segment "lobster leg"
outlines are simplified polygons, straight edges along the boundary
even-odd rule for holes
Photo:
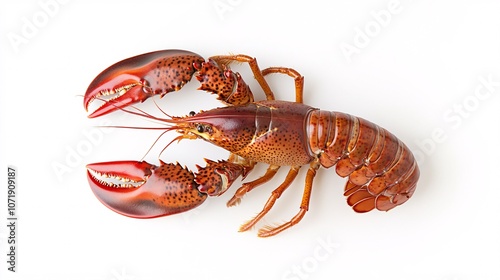
[[[232,198],[227,202],[227,206],[229,207],[234,206],[240,203],[241,202],[241,198],[248,192],[272,179],[280,167],[281,166],[274,165],[270,165],[267,170],[265,174],[259,178],[253,181],[245,183],[237,190]]]
[[[295,102],[299,103],[303,103],[303,92],[304,78],[300,73],[295,70],[291,68],[279,67],[270,67],[263,70],[262,71],[262,75],[266,76],[266,75],[275,73],[284,74],[285,74],[293,78],[294,78],[296,94],[296,100]]]
[[[260,70],[256,59],[249,56],[239,54],[241,55],[214,56],[210,58],[220,64],[224,65],[228,65],[232,62],[248,63],[253,73],[255,78],[263,90],[266,95],[266,100],[275,100],[274,94],[268,84],[264,77],[269,74],[279,73],[280,74],[285,74],[293,78],[294,78],[296,93],[296,103],[303,103],[303,93],[304,77],[297,71],[291,68],[279,67],[270,67],[263,70]]]
[[[232,62],[248,63],[253,73],[255,78],[264,91],[267,100],[275,100],[274,94],[271,89],[264,77],[264,76],[257,63],[257,61],[255,58],[245,55],[239,54],[241,55],[228,55],[214,56],[209,58],[219,63],[224,65],[228,65]]]
[[[254,226],[257,222],[269,212],[277,200],[285,190],[289,187],[296,177],[301,166],[294,166],[290,168],[289,172],[286,177],[284,182],[277,188],[272,192],[272,194],[266,203],[262,211],[253,218],[242,225],[241,225],[239,230],[240,232],[245,231],[249,229]]]
[[[299,212],[295,216],[291,218],[291,220],[281,225],[274,227],[267,226],[259,230],[258,235],[260,237],[268,237],[273,236],[287,229],[300,222],[309,208],[310,197],[312,192],[312,183],[317,171],[321,166],[317,160],[311,163],[310,167],[307,172],[305,186],[301,203]]]

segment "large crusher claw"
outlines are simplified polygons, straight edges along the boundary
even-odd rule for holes
[[[144,161],[113,161],[115,162],[96,163],[87,165],[89,183],[93,192],[100,201],[109,208],[123,215],[138,218],[150,218],[169,215],[186,211],[196,207],[205,201],[207,196],[197,189],[198,185],[194,181],[195,176],[192,172],[178,164],[162,163],[158,166],[150,164]]]
[[[93,192],[100,201],[109,208],[123,215],[136,218],[151,218],[180,213],[194,208],[203,203],[208,196],[218,196],[225,192],[238,177],[245,174],[245,168],[240,165],[225,161],[214,161],[206,160],[207,164],[204,168],[198,166],[198,172],[195,174],[179,164],[165,163],[161,162],[160,166],[153,165],[143,161],[119,161],[96,163],[87,165],[89,183]]]
[[[159,94],[162,96],[170,92],[180,90],[186,83],[190,81],[193,75],[205,60],[196,53],[182,50],[163,50],[161,51],[151,52],[126,59],[114,64],[102,72],[92,81],[87,90],[84,97],[84,106],[87,111],[89,104],[96,99],[100,99],[106,101],[96,110],[89,115],[89,118],[97,117],[145,100],[152,96]]]

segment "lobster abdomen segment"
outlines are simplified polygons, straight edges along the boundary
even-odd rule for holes
[[[408,147],[392,134],[386,130],[364,119],[343,113],[317,110],[311,113],[308,123],[309,141],[312,152],[319,155],[320,164],[326,168],[336,165],[336,171],[340,177],[349,177],[345,189],[348,203],[356,212],[367,212],[375,209],[387,211],[403,203],[411,197],[415,189],[419,176],[419,171],[416,161]]]

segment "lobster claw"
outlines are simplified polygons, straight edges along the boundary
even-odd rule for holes
[[[228,105],[244,105],[254,101],[253,95],[248,85],[243,80],[240,74],[229,69],[228,64],[218,63],[214,59],[210,59],[206,62],[205,62],[199,66],[197,79],[201,84],[199,89],[218,95],[217,99]]]
[[[105,205],[112,210],[123,215],[136,218],[151,218],[180,213],[195,208],[205,201],[208,196],[197,189],[198,185],[194,181],[195,177],[192,172],[178,164],[162,163],[159,167],[143,161],[115,161],[113,162],[96,163],[87,165],[89,184],[96,197]]]
[[[87,111],[90,103],[97,98],[108,101],[88,116],[90,118],[97,117],[139,102],[143,102],[148,98],[157,94],[164,95],[170,92],[179,90],[188,82],[189,82],[196,71],[195,67],[199,68],[204,61],[202,57],[195,53],[182,50],[163,50],[161,51],[151,52],[126,59],[114,64],[99,74],[92,82],[89,86],[84,97],[84,106]]]
[[[210,196],[218,196],[223,194],[232,184],[239,176],[245,177],[248,172],[248,169],[241,165],[225,161],[219,161],[217,162],[205,159],[207,165],[204,167],[197,166],[198,170],[196,174],[195,182],[199,185],[198,189],[200,192],[208,194]]]
[[[166,163],[161,162],[160,166],[153,165],[143,161],[119,161],[96,163],[87,165],[89,184],[96,197],[106,206],[116,212],[126,216],[137,218],[151,218],[180,213],[194,208],[203,203],[208,196],[218,196],[225,192],[239,176],[247,174],[248,169],[239,164],[225,161],[216,161],[206,160],[207,166],[199,167],[196,174],[178,164]]]

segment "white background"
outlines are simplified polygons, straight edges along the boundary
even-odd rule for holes
[[[339,279],[430,280],[500,279],[500,187],[498,182],[500,122],[500,3],[496,1],[328,1],[256,1],[234,0],[180,1],[70,1],[40,0],[36,1],[2,1],[0,8],[1,79],[0,108],[1,149],[0,236],[0,279],[7,279],[269,279]],[[128,57],[150,51],[173,48],[188,49],[207,57],[220,54],[241,53],[257,57],[261,67],[278,66],[294,67],[305,76],[305,102],[319,108],[346,112],[366,118],[390,130],[410,146],[420,160],[421,176],[415,196],[404,205],[386,213],[356,214],[348,207],[342,194],[344,182],[333,170],[320,170],[315,181],[310,210],[300,224],[275,237],[264,239],[256,237],[256,229],[243,233],[237,233],[238,226],[260,210],[272,190],[284,177],[287,171],[281,170],[274,181],[246,196],[239,207],[227,209],[225,205],[239,183],[222,197],[209,199],[202,207],[183,214],[151,220],[129,219],[108,210],[93,195],[87,184],[85,163],[127,159],[141,159],[160,132],[98,128],[103,120],[89,120],[82,104],[82,96],[91,80],[109,65]],[[7,271],[7,165],[17,166],[18,231],[17,274]],[[202,158],[224,159],[228,153],[206,143],[186,140],[169,148],[160,157],[166,161],[178,161],[190,168],[203,163]],[[168,113],[181,114],[220,105],[208,94],[196,91],[197,81],[181,92],[156,100]],[[304,171],[258,228],[286,220],[298,212],[304,177]],[[290,78],[275,76],[269,79],[279,99],[293,100],[293,83]],[[120,113],[103,117],[104,123],[116,125],[157,125]],[[175,133],[162,139],[145,158],[155,164],[161,149]],[[236,66],[250,83],[259,99],[263,96],[244,65]],[[261,165],[249,178],[255,178],[267,168]],[[160,115],[151,102],[142,108]]]

